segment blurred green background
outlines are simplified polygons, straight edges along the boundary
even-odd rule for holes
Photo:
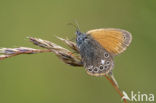
[[[57,40],[55,36],[74,38],[75,36],[75,28],[65,25],[76,20],[79,22],[80,27],[83,32],[85,32],[91,29],[100,28],[109,28],[109,27],[125,29],[132,33],[133,37],[132,43],[127,51],[115,58],[115,66],[114,73],[120,87],[120,89],[126,91],[129,96],[131,91],[149,94],[149,93],[156,94],[156,59],[155,61],[156,53],[156,1],[154,0],[0,0],[0,47],[16,47],[23,46],[37,48],[26,39],[27,36],[37,37],[51,41],[62,45],[59,40]],[[63,63],[54,55],[50,53],[42,53],[44,54],[26,55],[22,55],[4,60],[5,61],[0,61],[0,103],[120,103],[121,99],[109,82],[103,77],[94,77],[86,75],[84,68],[72,67]]]

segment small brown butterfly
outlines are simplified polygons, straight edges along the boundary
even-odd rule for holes
[[[121,53],[126,50],[126,48],[130,45],[132,38],[131,33],[125,30],[112,28],[107,28],[105,29],[99,29],[91,30],[86,33],[81,33],[78,29],[76,32],[77,37],[76,40],[77,46],[79,49],[80,54],[82,59],[83,64],[86,69],[87,73],[90,75],[97,76],[101,76],[110,73],[111,75],[114,63],[113,60],[114,56],[115,56]]]

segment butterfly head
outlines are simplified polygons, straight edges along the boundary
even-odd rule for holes
[[[76,30],[76,37],[77,35],[76,40],[77,46],[80,47],[87,39],[87,35],[84,33],[83,33],[78,30]]]

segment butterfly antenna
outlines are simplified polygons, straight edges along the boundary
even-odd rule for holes
[[[77,28],[78,31],[80,31],[80,29],[79,24],[77,20],[75,20],[75,24]]]
[[[76,23],[70,23],[66,24],[69,25],[73,26],[76,30],[76,31],[80,31],[80,29],[77,21],[74,22]]]

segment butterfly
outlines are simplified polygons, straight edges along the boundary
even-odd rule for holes
[[[126,49],[130,44],[132,40],[132,35],[128,31],[120,29],[112,28],[103,28],[101,29],[97,29],[91,30],[85,33],[80,32],[80,30],[76,30],[76,43],[79,50],[80,55],[82,59],[82,61],[86,71],[89,75],[96,76],[100,76],[108,74],[112,74],[112,71],[114,64],[113,58],[117,55],[125,51]]]

